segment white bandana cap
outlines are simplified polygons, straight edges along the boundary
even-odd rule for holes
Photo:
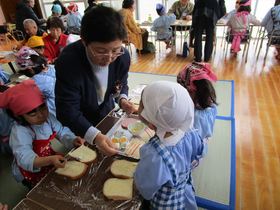
[[[192,100],[187,90],[183,87],[177,83],[173,82],[165,81],[158,81],[151,84],[144,88],[142,95],[142,101],[144,108],[140,114],[144,118],[151,123],[157,128],[156,131],[157,135],[162,141],[166,132],[171,132],[172,134],[176,134],[180,131],[186,132],[190,130],[193,126],[194,114],[194,105]]]

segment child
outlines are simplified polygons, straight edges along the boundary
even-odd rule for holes
[[[157,133],[152,139],[140,149],[140,159],[134,175],[135,184],[140,193],[145,199],[149,201],[149,207],[152,209],[186,209],[190,210],[197,209],[193,187],[191,181],[191,162],[202,154],[203,148],[202,140],[197,132],[193,130],[194,106],[192,101],[186,89],[176,83],[165,81],[158,81],[144,88],[142,94],[138,112],[141,120]]]
[[[40,55],[43,55],[44,53],[44,45],[45,47],[43,39],[41,36],[31,36],[28,40],[26,44],[25,45],[30,48],[31,48],[35,51]]]
[[[178,74],[177,78],[177,82],[187,89],[194,103],[195,108],[194,115],[194,128],[199,130],[198,132],[206,144],[211,135],[212,137],[215,120],[217,113],[217,108],[216,95],[215,90],[211,82],[214,82],[218,79],[211,69],[210,64],[206,63],[199,63],[193,62],[192,64],[188,65]],[[207,150],[207,145],[204,152],[205,154]]]
[[[32,77],[38,87],[43,94],[46,100],[49,110],[52,114],[56,115],[55,100],[55,95],[54,91],[55,85],[56,80],[55,69],[53,65],[49,65],[47,64],[47,60],[42,56],[38,55],[35,51],[27,47],[22,47],[16,55],[16,62],[18,66],[19,70],[19,73],[26,75],[24,76]]]
[[[64,167],[66,159],[54,152],[50,146],[50,141],[57,137],[68,149],[80,145],[85,141],[79,137],[77,137],[67,128],[62,126],[61,124],[53,115],[49,114],[47,106],[40,91],[33,80],[26,80],[15,86],[10,88],[0,95],[0,108],[6,108],[14,119],[16,121],[12,128],[10,138],[10,143],[15,159],[12,166],[12,171],[17,181],[19,181],[30,188],[40,181],[42,177],[44,177],[52,167],[50,166],[60,167]]]
[[[237,54],[241,49],[240,48],[241,41],[245,41],[249,38],[248,35],[249,28],[249,24],[260,25],[260,21],[256,19],[256,17],[250,14],[251,8],[251,0],[240,0],[239,7],[235,15],[232,16],[229,20],[227,24],[229,26],[229,30],[230,36],[227,41],[231,41],[232,36],[231,53]]]
[[[0,108],[0,152],[4,154],[12,154],[11,150],[9,146],[9,138],[11,130],[13,124],[13,120],[7,113],[5,109]],[[0,94],[5,91],[10,87],[2,85],[0,87]]]
[[[166,44],[166,49],[170,48],[172,35],[172,30],[170,26],[171,24],[175,22],[176,18],[176,17],[173,13],[168,15],[167,15],[165,11],[165,7],[161,4],[157,4],[156,7],[157,14],[160,16],[153,22],[153,25],[151,29],[152,31],[156,31],[157,33],[157,40],[163,40]]]
[[[67,21],[68,33],[73,34],[80,34],[81,22],[82,17],[80,13],[78,11],[78,5],[74,3],[71,2],[68,7],[69,14],[68,15]]]

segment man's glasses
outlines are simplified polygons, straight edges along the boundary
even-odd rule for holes
[[[240,4],[240,2],[238,1],[236,1],[236,4]]]
[[[121,47],[115,50],[109,51],[109,54],[107,51],[106,53],[104,52],[95,51],[94,49],[90,48],[90,50],[93,56],[96,57],[108,57],[115,58],[120,56],[124,54],[125,52],[123,47]]]

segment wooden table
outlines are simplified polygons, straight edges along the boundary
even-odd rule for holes
[[[0,59],[0,64],[8,64],[11,69],[14,72],[12,73],[16,73],[16,71],[12,63],[12,62],[16,60],[16,58],[13,53],[13,50],[21,46],[22,45],[22,41],[8,40],[6,41],[1,41],[0,44],[0,55],[4,56],[4,58]]]

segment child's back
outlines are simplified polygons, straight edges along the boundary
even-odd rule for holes
[[[181,139],[174,145],[165,144],[161,145],[160,140],[156,137],[152,138],[149,143],[143,146],[140,153],[141,160],[138,165],[135,174],[135,182],[138,189],[143,197],[148,200],[151,200],[151,206],[156,209],[159,207],[167,207],[172,199],[176,204],[176,209],[197,209],[195,201],[195,196],[192,188],[193,188],[191,181],[191,171],[192,167],[191,162],[197,159],[202,153],[203,147],[201,139],[199,135],[196,131],[190,131],[185,133]],[[165,195],[171,192],[171,190],[175,190],[176,192],[168,198],[170,200],[165,203],[160,199]],[[165,139],[167,143],[170,140],[174,143],[174,139]]]
[[[176,17],[174,14],[166,15],[164,6],[160,4],[157,4],[157,12],[159,15],[159,16],[153,23],[151,30],[157,32],[157,39],[160,40],[168,40],[170,39],[172,35],[172,31],[170,27],[172,23],[174,23],[176,19]]]
[[[139,110],[140,119],[148,125],[148,126],[156,131],[156,135],[145,145],[140,150],[140,159],[134,176],[136,186],[143,197],[149,201],[149,206],[153,209],[197,209],[191,178],[192,161],[198,159],[202,154],[204,146],[200,137],[196,130],[192,129],[193,125],[194,107],[191,99],[186,89],[175,83],[164,81],[159,81],[148,86],[143,90]]]

